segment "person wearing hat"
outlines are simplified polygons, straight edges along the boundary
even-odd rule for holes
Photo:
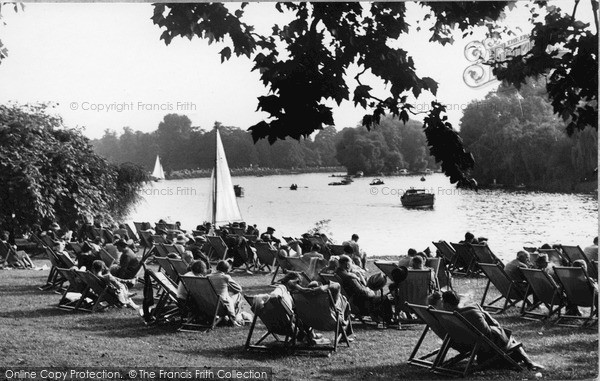
[[[111,266],[110,271],[112,275],[118,278],[125,279],[131,279],[135,278],[136,274],[139,269],[139,260],[129,246],[129,242],[121,239],[113,243],[119,253],[119,259],[118,264]]]
[[[188,238],[186,238],[184,234],[178,234],[174,243],[174,245],[178,250],[181,253],[185,252],[185,247],[188,242]]]
[[[276,230],[272,227],[268,227],[266,232],[260,235],[260,239],[264,241],[265,242],[270,242],[277,245],[278,246],[281,242],[282,241],[275,237],[274,238],[273,234]]]
[[[502,349],[507,349],[515,346],[517,342],[512,336],[512,332],[501,327],[499,323],[487,312],[482,309],[479,305],[463,307],[459,307],[461,297],[454,291],[445,291],[442,295],[441,300],[433,307],[451,312],[457,311],[479,331],[482,333],[496,345]],[[527,354],[521,345],[519,346],[508,355],[517,362],[523,362],[526,367],[530,370],[541,370],[545,367],[534,362]],[[477,359],[478,363],[482,363],[497,356],[495,352],[488,351],[485,346],[481,346],[477,354]]]
[[[342,255],[339,259],[339,266],[336,273],[340,280],[343,288],[346,292],[348,296],[359,309],[359,314],[365,316],[370,315],[374,321],[385,324],[390,324],[393,317],[391,301],[385,296],[377,293],[371,289],[355,274],[351,272],[352,259],[346,255]]]

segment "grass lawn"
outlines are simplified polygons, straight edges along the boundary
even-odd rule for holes
[[[304,380],[308,379],[331,380],[360,379],[440,379],[426,369],[409,366],[406,362],[424,326],[413,326],[405,330],[390,329],[378,330],[355,323],[356,339],[349,348],[342,344],[337,352],[328,357],[322,353],[246,352],[243,348],[249,327],[219,327],[213,331],[201,333],[177,332],[177,326],[146,327],[136,311],[129,309],[113,309],[95,314],[66,311],[56,308],[60,296],[54,292],[40,291],[36,288],[44,283],[49,271],[19,270],[0,270],[0,368],[12,366],[104,366],[119,367],[142,366],[165,367],[271,367],[275,379]],[[598,377],[598,329],[569,328],[519,318],[517,309],[513,308],[497,318],[505,327],[510,328],[532,358],[546,367],[542,374],[542,379],[592,379]],[[234,275],[248,295],[269,292],[270,275]],[[470,375],[471,379],[518,380],[535,379],[535,372],[525,371],[519,373],[507,370],[491,370]],[[478,302],[485,286],[485,279],[455,279],[455,289],[460,293],[470,295],[473,302]],[[434,350],[441,342],[431,337],[425,341],[426,349]],[[139,294],[133,299],[141,304],[142,288],[139,284],[135,290]],[[36,265],[49,264],[43,260],[36,260]]]

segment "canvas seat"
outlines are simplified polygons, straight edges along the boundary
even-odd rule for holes
[[[440,253],[445,260],[448,269],[452,274],[457,270],[457,264],[458,258],[455,251],[446,241],[441,240],[437,242],[434,241],[432,242],[436,248]]]
[[[171,263],[168,258],[164,257],[155,257],[155,261],[157,262],[159,266],[159,270],[163,270],[162,271],[171,281],[176,283],[179,280],[179,276],[177,272],[173,267]]]
[[[477,259],[470,244],[460,243],[450,243],[454,249],[456,253],[456,258],[457,258],[455,267],[459,267],[459,271],[455,271],[456,274],[467,276],[474,276],[478,275],[481,271],[477,264]],[[460,266],[457,264],[461,264]]]
[[[181,331],[196,331],[202,329],[212,329],[226,317],[227,311],[209,278],[192,276],[182,276],[179,278],[188,292],[188,298],[192,300],[194,305],[193,316],[182,324]]]
[[[484,309],[492,311],[496,313],[501,313],[510,307],[515,306],[518,302],[522,302],[528,305],[531,303],[527,300],[525,287],[511,279],[509,277],[504,270],[499,264],[487,264],[481,263],[479,266],[488,279],[484,293],[482,297],[481,304]],[[486,301],[490,286],[493,284],[500,293],[500,296],[488,303]],[[496,306],[495,304],[502,301],[504,300],[502,307]]]
[[[72,259],[67,255],[63,253],[58,253],[48,247],[45,247],[46,254],[49,259],[51,264],[51,268],[45,284],[39,287],[40,290],[46,291],[51,290],[62,287],[62,286],[67,280],[62,274],[58,272],[57,268],[65,268],[67,269],[76,266]]]
[[[299,257],[288,257],[276,256],[277,265],[272,278],[271,285],[277,282],[275,280],[280,269],[281,269],[284,274],[290,271],[295,272],[302,273],[306,275],[309,273],[309,264],[305,262]],[[314,279],[310,278],[310,280],[318,280]]]
[[[307,349],[314,350],[337,351],[338,343],[345,342],[349,348],[350,344],[346,330],[351,324],[350,320],[346,321],[344,320],[342,307],[337,306],[330,289],[331,285],[327,286],[322,286],[309,291],[292,293],[292,297],[294,302],[294,309],[298,320],[305,327],[309,327],[315,330],[325,332],[334,332],[334,336],[331,345],[316,345],[305,348]],[[294,338],[297,334],[300,323],[296,325]]]
[[[208,236],[207,234],[206,238],[210,248],[208,255],[209,258],[213,261],[225,260],[227,256],[228,247],[220,236]]]
[[[556,322],[558,324],[563,319],[571,319],[584,320],[584,325],[590,325],[598,322],[598,290],[594,287],[594,283],[583,268],[579,267],[554,267],[554,271],[558,278],[566,296],[569,304],[580,307],[585,307],[590,309],[589,317],[563,314]]]
[[[65,268],[56,268],[57,271],[69,284],[63,291],[58,304],[58,308],[72,310],[76,311],[80,310],[91,311],[91,306],[86,303],[86,295],[88,291],[88,287],[79,277],[75,269]]]
[[[176,274],[176,280],[175,282],[179,281],[180,276],[183,275],[188,272],[188,264],[185,263],[182,259],[168,258],[167,257],[167,261],[171,264],[171,267],[175,270]]]
[[[506,349],[501,348],[496,345],[481,332],[476,329],[472,324],[457,311],[451,312],[437,310],[432,308],[428,310],[437,320],[441,326],[445,329],[447,336],[443,343],[432,368],[433,372],[446,376],[460,376],[465,377],[471,373],[476,369],[485,369],[486,366],[500,359],[507,363],[516,370],[521,371],[522,369],[518,363],[509,356],[522,345],[519,343],[515,343]],[[468,348],[463,350],[460,356],[468,359],[467,363],[461,368],[457,367],[460,363],[453,361],[445,361],[447,355],[451,347]],[[474,366],[475,358],[478,352],[484,348],[487,352],[493,352],[495,356],[482,363],[478,363],[476,367]]]
[[[500,264],[503,269],[504,265],[500,259],[495,255],[487,244],[470,244],[472,251],[475,256],[477,263],[497,264],[496,263]]]
[[[175,319],[180,316],[180,311],[177,296],[177,287],[166,275],[160,272],[156,272],[151,269],[145,268],[145,277],[151,284],[145,283],[144,294],[143,317],[146,323],[150,325],[164,323]]]
[[[258,270],[262,271],[266,268],[270,272],[271,272],[276,263],[277,254],[277,250],[272,247],[269,243],[265,242],[255,242],[256,253],[258,262]]]
[[[406,303],[422,305],[426,305],[427,297],[435,290],[431,288],[431,269],[419,270],[411,270],[408,270],[407,278],[399,284],[397,289],[394,294],[394,301],[396,317],[399,318],[400,311],[406,312],[407,319],[400,319],[401,322],[408,323],[424,323],[420,319],[412,317],[411,310],[406,308]]]
[[[123,303],[121,303],[117,294],[117,290],[112,285],[88,271],[74,269],[72,270],[85,285],[87,290],[83,293],[82,298],[86,298],[88,297],[92,299],[92,303],[89,312],[94,312],[115,306],[120,308],[123,307]]]
[[[576,260],[583,260],[587,266],[589,276],[594,279],[598,279],[597,267],[593,265],[587,256],[583,251],[577,244],[577,246],[561,245],[562,250],[564,255],[571,264]]]
[[[557,313],[560,320],[562,306],[566,306],[562,291],[550,276],[542,270],[536,269],[521,268],[520,270],[528,283],[528,288],[532,290],[537,302],[528,309],[523,302],[521,309],[521,315],[527,318],[548,319]],[[547,313],[541,313],[535,312],[535,308],[541,304],[547,308]]]
[[[278,286],[281,287],[279,295],[271,295],[268,300],[264,302],[260,308],[253,296],[244,295],[244,297],[251,307],[254,315],[245,344],[245,350],[258,349],[271,349],[280,347],[266,345],[262,343],[270,336],[274,338],[276,343],[282,343],[285,348],[290,348],[294,346],[296,341],[295,331],[296,321],[296,317],[291,306],[284,300],[282,293],[288,293],[284,286]],[[256,329],[256,326],[258,318],[264,324],[266,331],[256,342],[252,343],[252,337]],[[283,336],[283,341],[279,338]]]

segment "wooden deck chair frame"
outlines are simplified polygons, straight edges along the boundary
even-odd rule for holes
[[[156,287],[156,294],[154,297],[154,308],[149,312],[153,319],[150,325],[159,324],[180,316],[180,311],[177,296],[177,287],[175,283],[160,272],[155,272],[151,269],[147,268],[145,270],[149,275],[153,283]]]
[[[433,373],[449,376],[460,376],[465,377],[471,373],[474,369],[474,363],[478,350],[483,346],[495,352],[496,356],[489,359],[481,364],[477,364],[477,368],[484,368],[499,357],[509,363],[515,369],[521,371],[522,367],[514,360],[510,356],[511,352],[514,351],[522,345],[518,343],[507,350],[501,349],[482,333],[475,328],[472,324],[457,311],[451,312],[437,310],[432,308],[428,311],[437,319],[441,326],[445,328],[447,336],[444,341],[432,368]],[[459,370],[450,367],[448,362],[443,361],[452,345],[468,345],[471,349],[461,355],[470,358],[463,369]],[[458,363],[453,360],[452,365]]]
[[[87,287],[87,291],[82,296],[82,298],[90,297],[93,299],[93,303],[89,312],[94,312],[111,307],[111,306],[122,307],[123,305],[119,300],[116,294],[116,290],[109,284],[95,275],[88,271],[74,270],[73,270]],[[94,294],[93,298],[91,294]],[[102,304],[106,302],[106,305]]]
[[[167,259],[167,260],[175,271],[177,276],[177,281],[180,279],[178,278],[188,272],[188,264],[183,261],[182,259],[168,258]]]
[[[232,270],[239,271],[244,271],[249,274],[252,274],[253,269],[255,272],[258,268],[255,262],[256,258],[252,259],[254,255],[250,247],[247,243],[245,246],[238,246],[236,249],[237,253],[243,261],[242,265],[234,267],[232,266]]]
[[[580,246],[561,245],[562,250],[564,255],[571,264],[576,260],[583,260],[587,266],[589,276],[594,279],[598,279],[598,275],[597,270],[593,265],[587,256],[583,251]]]
[[[282,342],[285,349],[290,349],[295,346],[296,342],[295,330],[296,322],[296,317],[294,312],[283,301],[280,295],[268,300],[260,313],[254,312],[254,315],[245,344],[245,349],[249,350],[253,349],[266,350],[280,349],[282,347],[272,347],[262,344],[269,336],[272,336],[276,342]],[[260,319],[267,330],[256,342],[252,343],[252,337],[255,331],[258,318]],[[251,307],[254,303],[254,297],[250,296],[244,295],[245,300]],[[279,336],[284,336],[283,342]]]
[[[416,270],[409,269],[407,278],[398,285],[397,294],[399,300],[395,301],[395,305],[401,308],[406,313],[410,313],[410,310],[405,309],[406,303],[422,305],[426,303],[428,295],[434,290],[430,290],[431,274],[432,269]],[[406,319],[398,319],[402,323],[407,323],[420,324],[425,323],[421,320],[410,317]],[[401,311],[395,311],[397,315]]]
[[[522,290],[514,280],[510,279],[502,267],[498,264],[485,264],[483,263],[479,265],[483,272],[488,278],[488,280],[481,302],[482,307],[486,310],[496,313],[502,313],[507,309],[515,305],[519,302],[522,302],[528,305],[530,304],[526,296],[526,290]],[[500,296],[486,304],[487,295],[491,284],[500,292]],[[503,307],[495,306],[495,304],[502,301],[504,299]]]
[[[47,279],[45,284],[37,289],[44,291],[52,290],[56,288],[60,288],[67,280],[62,274],[57,271],[58,268],[71,268],[75,264],[71,261],[67,261],[63,254],[60,256],[49,247],[45,246],[44,250],[51,263],[51,268]]]
[[[217,324],[224,320],[225,316],[225,308],[210,279],[206,277],[186,276],[182,276],[179,278],[188,292],[188,298],[192,299],[197,309],[194,314],[194,318],[183,323],[179,331],[196,331],[204,329],[209,330],[214,329]],[[204,321],[199,321],[196,319],[204,319]]]
[[[455,249],[457,259],[454,266],[460,269],[462,266],[462,270],[455,271],[455,273],[459,275],[470,276],[474,276],[478,275],[481,271],[477,264],[477,259],[470,244],[462,243],[449,243]]]
[[[167,278],[174,282],[178,282],[179,276],[177,272],[173,267],[171,263],[167,257],[155,257],[155,261],[157,262],[159,266],[159,271],[161,268]]]
[[[350,348],[350,343],[345,329],[342,312],[338,311],[330,290],[319,294],[292,293],[292,298],[294,301],[294,308],[297,321],[302,322],[306,326],[319,331],[335,331],[334,341],[332,341],[333,345],[318,345],[299,348],[310,350],[336,352],[339,343],[343,341]],[[327,314],[327,318],[331,318],[330,314],[334,314],[334,321],[330,321],[324,325],[318,325],[323,321],[318,321],[319,313]],[[322,311],[315,311],[315,307],[320,306],[319,302],[324,305],[325,298],[328,302],[328,310],[324,312]],[[299,324],[295,324],[295,328],[294,337],[297,337]],[[334,329],[328,329],[331,325],[335,325]],[[351,319],[346,323],[351,326]],[[314,300],[321,297],[324,300]]]
[[[347,300],[349,304],[351,313],[355,321],[359,321],[364,324],[369,324],[369,322],[365,320],[366,317],[362,315],[360,309],[354,303],[352,299],[348,295],[339,277],[335,274],[320,273],[320,276],[324,284],[329,284],[333,282],[340,284],[341,293]]]
[[[263,242],[256,242],[255,244],[257,260],[258,260],[258,270],[263,272],[266,267],[268,269],[269,273],[273,271],[272,268],[276,266],[277,250],[272,247],[269,243]]]
[[[79,277],[74,269],[61,268],[57,268],[57,272],[69,282],[69,285],[63,291],[57,307],[63,309],[71,310],[75,311],[82,310],[89,312],[92,310],[86,306],[85,301],[89,288]],[[80,293],[80,298],[74,302],[67,299],[67,294],[74,292]]]
[[[484,244],[471,244],[472,251],[478,263],[485,263],[492,264],[499,263],[504,269],[504,265],[502,262],[491,250],[488,245]]]
[[[223,239],[219,236],[210,236],[206,236],[207,241],[211,248],[208,254],[209,259],[213,261],[225,260],[227,256],[228,248]]]
[[[537,304],[532,304],[528,310],[523,303],[521,307],[521,316],[526,318],[539,319],[545,320],[551,318],[554,314],[558,314],[559,320],[561,315],[561,309],[565,305],[562,291],[545,271],[537,269],[519,268],[528,283],[528,289],[531,289],[537,300]],[[548,312],[546,314],[535,312],[535,308],[539,306],[541,303],[547,308]]]
[[[598,322],[598,296],[596,291],[592,285],[592,281],[586,271],[580,267],[553,267],[568,301],[571,305],[575,305],[579,307],[590,307],[590,313],[588,317],[563,314],[556,322],[558,325],[562,319],[567,319],[584,320],[583,326],[591,325]],[[569,280],[575,278],[575,282]]]
[[[281,269],[283,273],[287,273],[289,271],[300,273],[304,274],[304,276],[311,280],[306,273],[308,269],[308,265],[299,257],[286,257],[276,256],[277,265],[275,270],[271,281],[271,285],[275,284],[277,275],[280,269]]]
[[[421,335],[409,357],[408,363],[415,366],[432,369],[434,365],[436,365],[437,356],[442,347],[439,348],[433,351],[419,356],[419,350],[425,338],[430,331],[434,333],[444,343],[448,334],[444,328],[430,311],[433,307],[429,306],[406,303],[406,307],[415,313],[421,320],[425,322],[425,327]],[[446,367],[454,363],[461,361],[469,355],[469,354],[459,350],[459,354],[444,364]]]

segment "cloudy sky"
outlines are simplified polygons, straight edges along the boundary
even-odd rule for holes
[[[218,53],[223,47],[198,39],[191,40],[177,38],[168,47],[159,38],[162,31],[150,21],[153,8],[150,4],[32,4],[26,4],[24,11],[14,12],[11,7],[3,7],[2,15],[6,25],[0,28],[3,43],[9,50],[9,56],[0,65],[0,102],[55,102],[59,104],[56,110],[70,127],[85,126],[85,134],[92,138],[101,137],[106,128],[120,131],[124,126],[143,131],[154,131],[164,115],[171,112],[188,115],[195,126],[209,129],[217,120],[225,125],[246,128],[264,119],[266,115],[256,111],[257,97],[266,93],[255,72],[250,72],[252,65],[247,58],[233,58],[221,65]],[[464,48],[467,43],[484,37],[483,30],[463,40],[458,34],[454,45],[445,47],[429,42],[430,32],[425,28],[418,32],[413,29],[410,34],[402,37],[397,43],[414,57],[419,76],[431,76],[439,82],[438,100],[449,105],[450,122],[458,126],[462,109],[470,101],[481,98],[496,85],[492,83],[480,89],[471,89],[462,81],[463,72],[469,64],[464,55]],[[247,22],[254,23],[260,31],[269,31],[274,21],[282,20],[274,9],[274,3],[255,3],[246,8]],[[356,126],[365,111],[354,107],[350,101],[340,106],[332,104],[337,128]],[[531,27],[527,22],[529,12],[520,5],[508,15],[507,22],[513,26],[520,26],[525,34]],[[409,2],[409,21],[412,26],[425,15],[420,7]],[[417,108],[425,108],[434,97],[423,96],[415,101]],[[582,1],[578,13],[589,13]],[[351,89],[356,84],[351,80]]]

